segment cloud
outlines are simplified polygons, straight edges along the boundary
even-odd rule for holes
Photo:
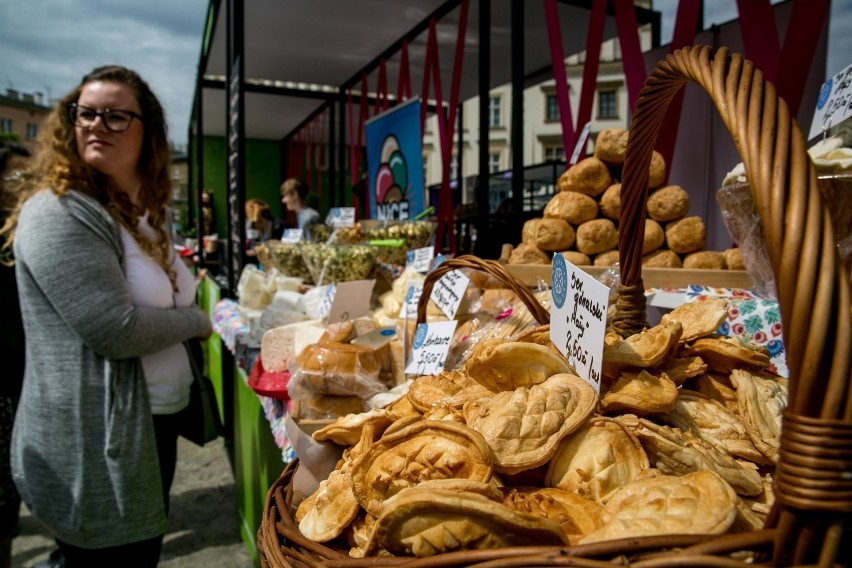
[[[835,0],[832,4],[829,16],[830,20],[829,29],[829,48],[827,64],[827,77],[831,76],[844,69],[852,63],[852,34],[849,33],[852,28],[852,0]]]
[[[208,1],[204,0],[146,0],[139,2],[104,0],[30,0],[23,2],[0,0],[0,48],[3,64],[0,68],[0,92],[11,86],[22,92],[40,92],[53,99],[61,97],[79,83],[81,77],[100,64],[120,64],[137,71],[149,84],[164,106],[169,123],[171,140],[185,145]]]

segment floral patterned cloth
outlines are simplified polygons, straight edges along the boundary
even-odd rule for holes
[[[787,366],[782,334],[783,330],[779,304],[775,299],[762,296],[751,290],[716,288],[690,284],[686,291],[686,301],[699,301],[710,298],[723,298],[729,302],[728,318],[717,331],[721,334],[730,337],[737,337],[745,341],[765,347],[770,353],[770,371],[784,377],[788,377],[789,373]]]
[[[297,457],[294,449],[290,442],[286,432],[284,423],[286,418],[289,414],[289,406],[288,402],[278,399],[268,397],[257,394],[260,401],[266,418],[269,423],[276,444],[282,451],[282,459],[284,464],[288,464],[293,461]]]

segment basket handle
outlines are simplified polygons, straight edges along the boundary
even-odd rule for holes
[[[852,317],[849,288],[836,246],[829,209],[823,204],[815,170],[806,150],[806,139],[775,88],[751,62],[723,47],[713,54],[711,47],[700,46],[679,49],[657,64],[639,96],[630,130],[622,182],[619,242],[621,279],[627,302],[633,302],[637,288],[642,291],[641,266],[649,165],[661,123],[672,98],[689,81],[697,83],[708,93],[732,135],[745,166],[754,200],[764,229],[769,256],[776,279],[789,372],[789,403],[785,423],[792,417],[811,417],[848,431],[852,422],[850,361]],[[793,440],[785,440],[782,433],[782,458],[777,471],[777,497],[785,506],[824,511],[850,510],[850,500],[835,488],[846,484],[827,464],[816,472],[810,464],[826,464],[819,448],[803,448]],[[836,479],[838,485],[824,491],[815,487],[814,479]],[[618,314],[618,325],[637,326]],[[640,313],[644,319],[644,302]],[[819,487],[834,485],[819,483]]]
[[[452,270],[466,268],[482,271],[496,278],[513,291],[522,301],[539,324],[550,323],[550,312],[541,305],[530,290],[521,282],[507,271],[504,266],[495,260],[481,259],[472,255],[463,255],[456,258],[446,260],[428,274],[424,282],[422,293],[417,307],[417,323],[425,323],[426,317],[427,305],[434,285],[439,279]]]

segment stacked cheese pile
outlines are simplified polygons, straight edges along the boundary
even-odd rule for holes
[[[524,225],[521,244],[514,249],[509,259],[509,264],[549,264],[552,252],[562,252],[568,261],[576,265],[610,266],[618,261],[618,223],[621,203],[619,179],[626,155],[628,131],[619,127],[601,131],[596,142],[594,155],[570,167],[558,180],[559,191],[544,208],[542,217],[529,220]],[[648,186],[650,191],[643,247],[643,266],[669,268],[744,269],[738,249],[730,249],[724,253],[703,250],[706,244],[706,226],[699,216],[688,216],[690,202],[687,192],[678,185],[663,185],[665,177],[665,162],[661,154],[654,151],[650,167]]]

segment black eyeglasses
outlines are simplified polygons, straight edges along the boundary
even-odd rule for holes
[[[101,111],[74,103],[69,103],[67,107],[68,116],[72,124],[85,128],[91,128],[94,124],[97,118],[100,117],[105,127],[109,130],[115,132],[123,132],[129,129],[134,119],[144,122],[141,115],[132,111],[107,108]]]

